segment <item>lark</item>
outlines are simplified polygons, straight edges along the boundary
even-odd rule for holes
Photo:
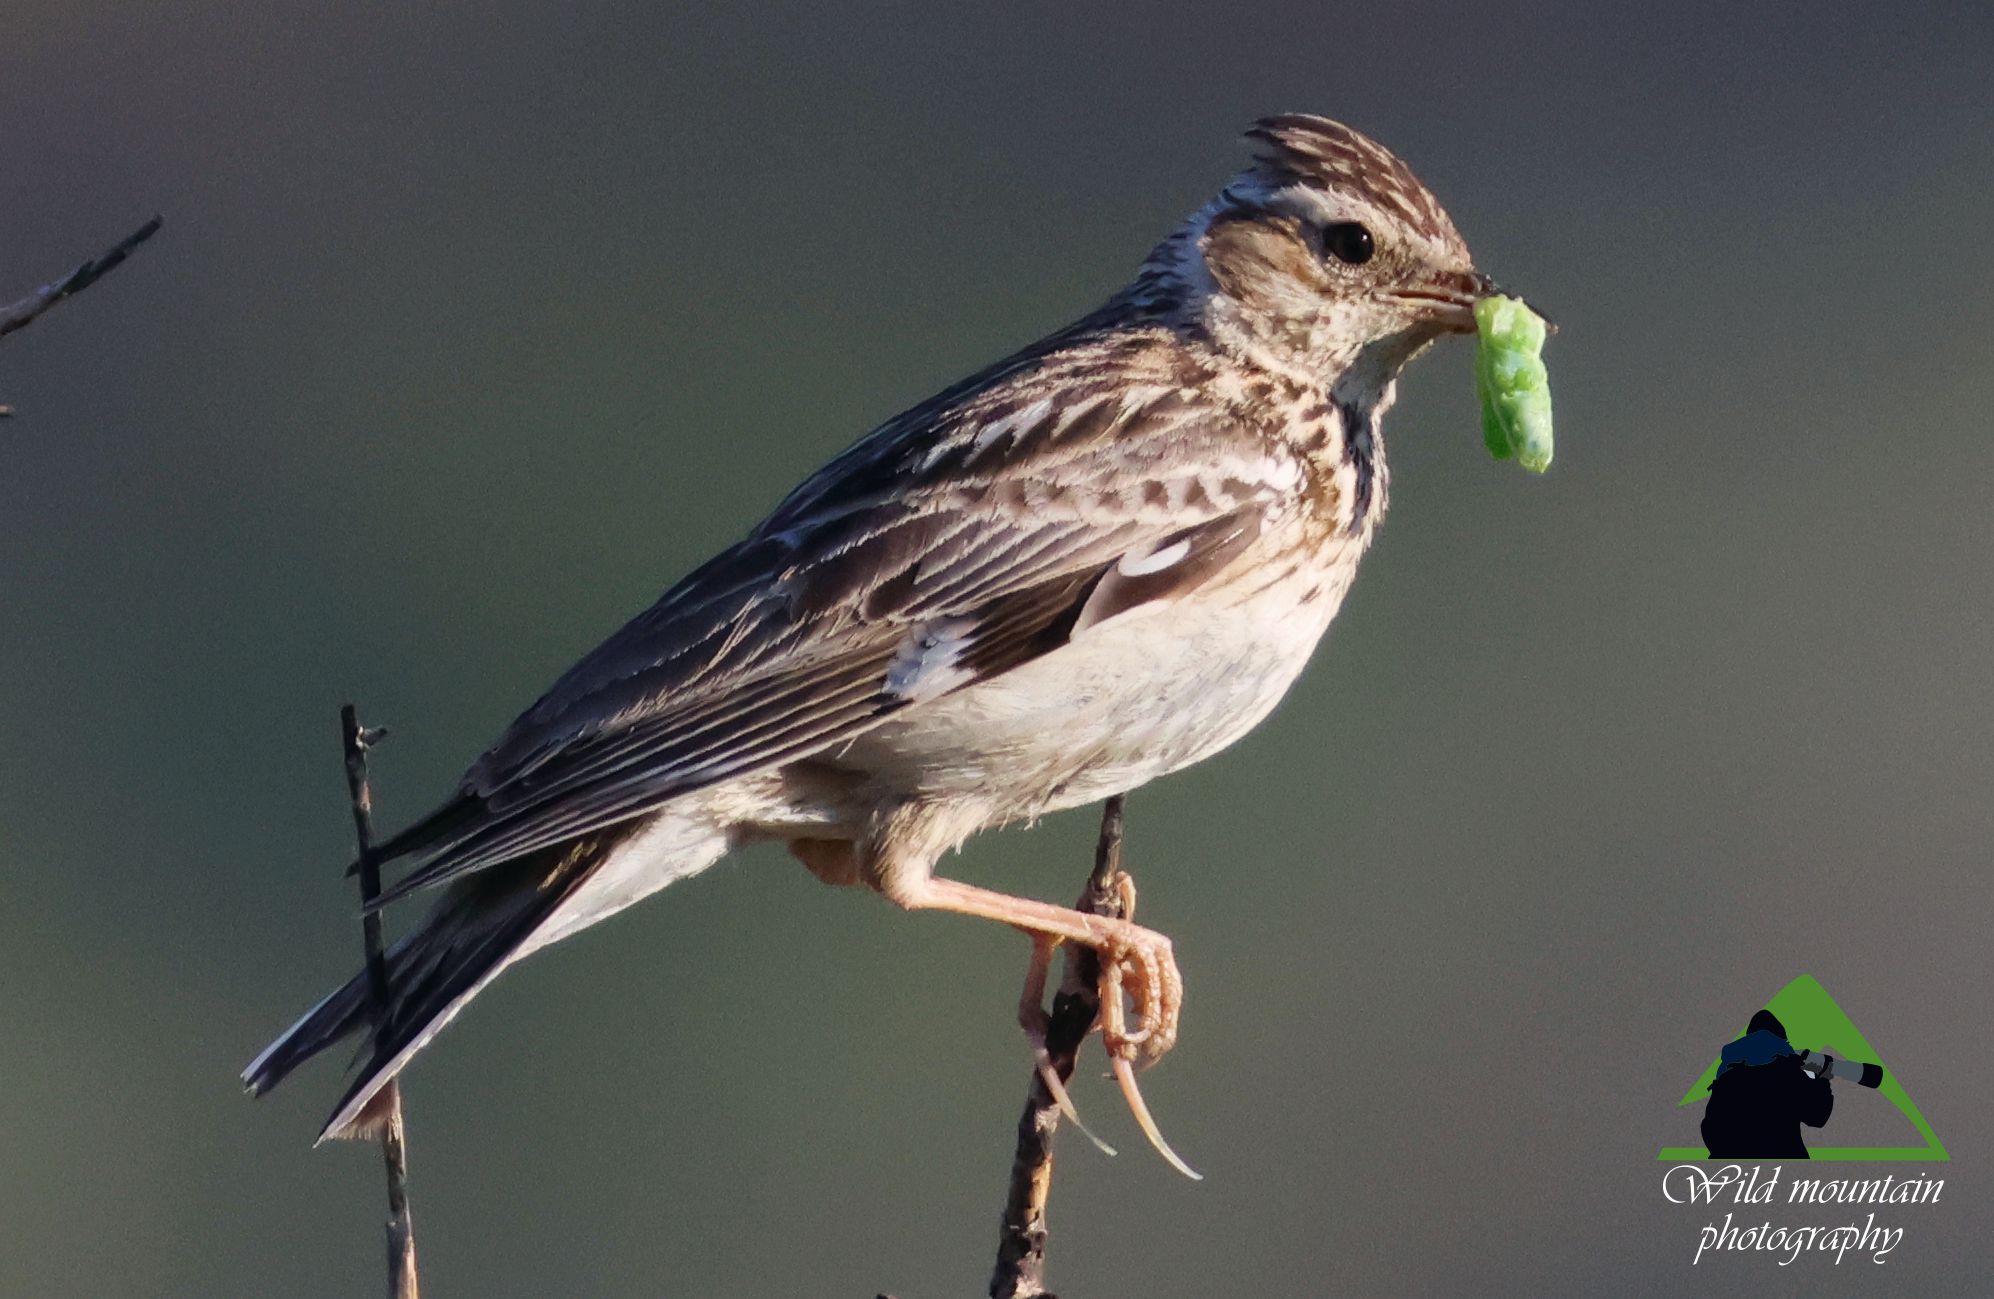
[[[320,1138],[365,1135],[379,1118],[370,1102],[503,969],[756,841],[778,840],[823,881],[869,888],[900,907],[996,920],[1032,934],[1035,975],[1057,943],[1085,944],[1102,954],[1105,1047],[1138,1121],[1165,1154],[1134,1079],[1175,1043],[1183,986],[1168,938],[1152,930],[938,876],[937,860],[975,833],[1132,790],[1224,750],[1258,724],[1289,690],[1338,611],[1387,507],[1388,476],[1381,424],[1405,365],[1443,334],[1474,332],[1473,303],[1493,290],[1438,201],[1399,159],[1357,131],[1317,116],[1278,115],[1252,127],[1252,163],[1151,251],[1130,283],[1090,314],[881,425],[796,488],[757,527],[686,577],[559,679],[469,769],[449,800],[382,846],[408,868],[380,904],[433,893],[426,919],[388,954],[390,1004],[377,1021],[363,973],[330,994],[246,1068],[244,1083],[259,1095],[336,1041],[366,1033],[365,1057]]]

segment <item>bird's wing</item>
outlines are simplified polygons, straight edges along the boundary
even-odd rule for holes
[[[567,673],[467,774],[458,799],[383,847],[387,856],[413,854],[419,865],[382,900],[604,827],[695,789],[811,754],[859,733],[900,709],[980,681],[1054,649],[1078,628],[1199,584],[1254,540],[1267,513],[1292,494],[1302,470],[1279,448],[1242,435],[1223,415],[1176,387],[1093,386],[1025,400],[986,399],[927,422],[925,438],[890,424],[806,485],[748,537],[693,573]]]

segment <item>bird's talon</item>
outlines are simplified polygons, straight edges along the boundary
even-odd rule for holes
[[[1120,919],[1091,923],[1077,935],[1032,931],[1032,958],[1019,1002],[1018,1019],[1030,1045],[1037,1074],[1052,1102],[1089,1140],[1108,1155],[1116,1152],[1083,1124],[1045,1044],[1051,1021],[1044,1004],[1052,953],[1064,937],[1093,946],[1098,959],[1098,1024],[1114,1075],[1134,1118],[1154,1148],[1175,1168],[1188,1177],[1199,1177],[1165,1142],[1136,1085],[1136,1072],[1164,1056],[1175,1042],[1183,986],[1168,939]],[[1134,886],[1124,875],[1111,883],[1125,912],[1135,904]]]
[[[1041,1040],[1032,1044],[1038,1075],[1063,1116],[1098,1149],[1107,1156],[1115,1157],[1119,1152],[1093,1132],[1080,1117]]]
[[[1111,883],[1118,900],[1121,920],[1132,925],[1137,897],[1137,891],[1131,875],[1125,871],[1118,871]]]
[[[1201,1175],[1193,1169],[1172,1149],[1159,1130],[1140,1092],[1132,1066],[1126,1059],[1116,1058],[1112,1064],[1113,1072],[1131,1112],[1146,1137],[1157,1152],[1180,1173],[1192,1180],[1203,1180]]]
[[[1032,1053],[1037,1072],[1050,1097],[1064,1117],[1105,1154],[1112,1157],[1117,1151],[1091,1131],[1080,1117],[1068,1091],[1053,1064],[1045,1041],[1051,1020],[1044,1003],[1050,957],[1062,940],[1054,936],[1031,932],[1033,953],[1020,999],[1018,1016]]]

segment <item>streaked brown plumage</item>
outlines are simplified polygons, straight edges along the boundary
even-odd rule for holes
[[[568,672],[471,767],[453,800],[385,845],[412,867],[386,900],[442,886],[429,919],[391,954],[394,1008],[324,1135],[364,1129],[369,1098],[503,967],[756,839],[781,838],[823,879],[869,885],[904,907],[957,910],[1101,948],[1136,997],[1143,1028],[1108,1041],[1121,1074],[1170,1048],[1180,985],[1163,936],[933,877],[936,858],[975,831],[1124,791],[1218,751],[1252,728],[1285,693],[1334,615],[1386,505],[1387,476],[1378,425],[1403,364],[1442,333],[1472,331],[1472,300],[1489,289],[1439,204],[1396,158],[1352,130],[1319,118],[1286,115],[1255,126],[1256,162],[1153,251],[1133,283],[1093,313],[883,425],[796,489],[748,536],[697,570]],[[356,978],[317,1007],[245,1070],[245,1083],[261,1093],[318,1050],[367,1026],[364,980]]]

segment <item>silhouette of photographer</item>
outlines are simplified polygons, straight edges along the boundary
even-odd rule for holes
[[[1831,1115],[1834,1099],[1827,1073],[1812,1078],[1803,1069],[1803,1058],[1787,1040],[1785,1027],[1770,1011],[1762,1009],[1751,1018],[1745,1035],[1722,1048],[1718,1073],[1712,1082],[1701,1131],[1712,1158],[1809,1159],[1799,1126],[1822,1127]]]

